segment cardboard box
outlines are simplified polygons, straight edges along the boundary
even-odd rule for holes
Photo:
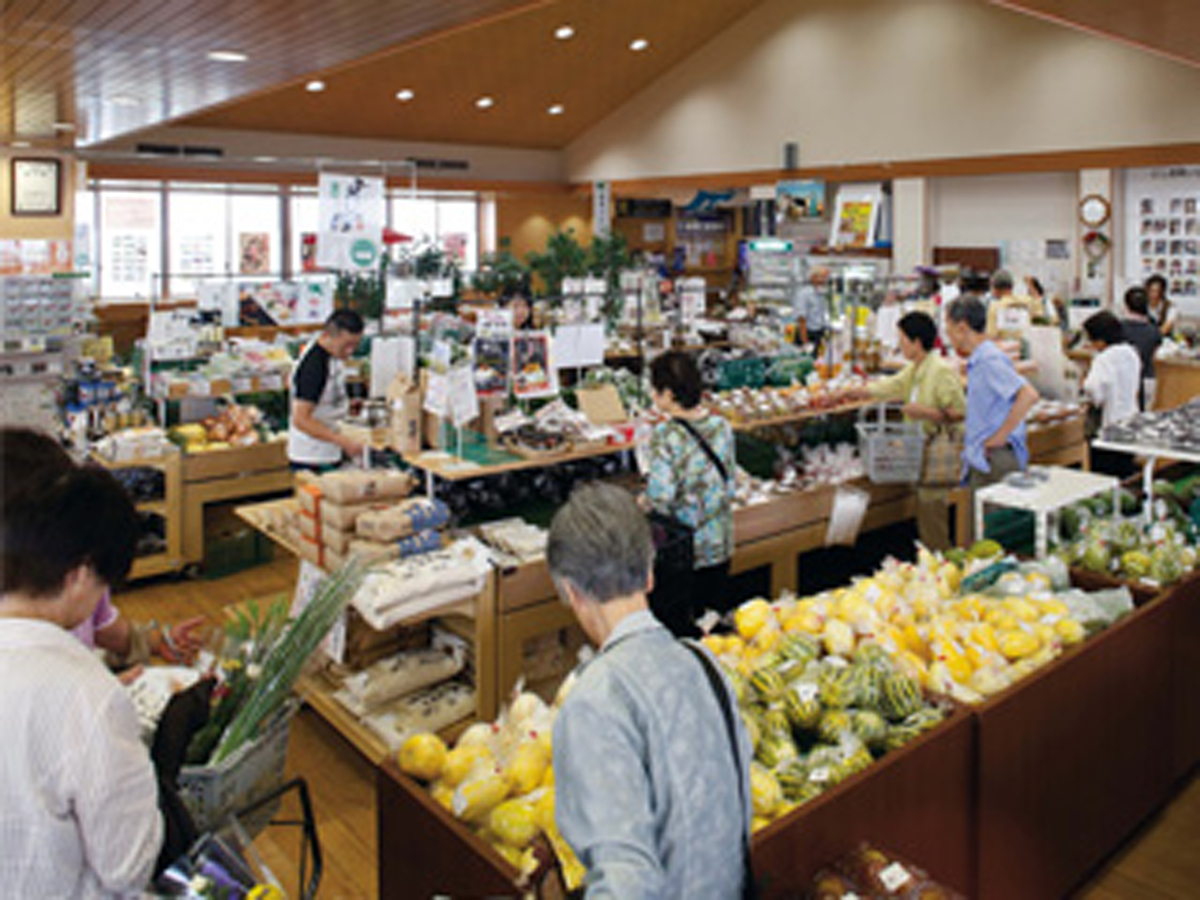
[[[629,417],[615,386],[610,384],[577,390],[577,397],[580,410],[593,425],[610,425],[626,422]]]

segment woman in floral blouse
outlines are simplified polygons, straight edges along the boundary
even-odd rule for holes
[[[683,615],[672,616],[655,609],[673,631],[691,631],[690,622],[706,608],[725,612],[734,602],[728,587],[728,571],[733,549],[733,519],[732,506],[736,469],[734,436],[728,421],[701,406],[701,378],[695,362],[687,353],[670,352],[657,357],[651,365],[651,395],[657,409],[668,418],[654,428],[650,444],[650,462],[646,498],[652,510],[690,526],[694,534],[694,578],[689,609],[676,611]]]

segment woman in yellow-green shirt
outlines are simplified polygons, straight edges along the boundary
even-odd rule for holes
[[[869,399],[903,403],[901,410],[907,420],[923,422],[929,434],[940,424],[950,424],[961,420],[965,411],[965,398],[962,377],[956,368],[933,350],[937,335],[936,325],[928,314],[914,311],[903,316],[898,323],[900,349],[907,363],[900,372],[872,384],[863,390],[853,392],[848,399]],[[918,490],[918,529],[920,540],[931,550],[945,550],[951,547],[946,488],[921,486]]]

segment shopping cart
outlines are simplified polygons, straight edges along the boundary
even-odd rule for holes
[[[315,899],[323,870],[323,858],[309,791],[305,779],[297,778],[288,781],[252,803],[236,811],[218,828],[208,831],[197,840],[187,855],[167,869],[158,879],[156,887],[163,895],[188,898],[208,895],[197,893],[197,879],[201,879],[220,892],[220,896],[245,897],[254,889],[265,886],[273,888],[286,898],[283,887],[255,849],[253,840],[241,822],[257,819],[265,809],[277,809],[286,795],[295,792],[302,813],[299,819],[269,819],[267,825],[275,827],[300,828],[301,834],[297,886],[301,900]]]

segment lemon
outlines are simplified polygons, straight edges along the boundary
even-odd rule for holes
[[[403,743],[398,754],[398,763],[402,771],[410,776],[426,782],[434,781],[440,776],[448,755],[446,746],[438,736],[430,733],[420,733],[409,738]]]

